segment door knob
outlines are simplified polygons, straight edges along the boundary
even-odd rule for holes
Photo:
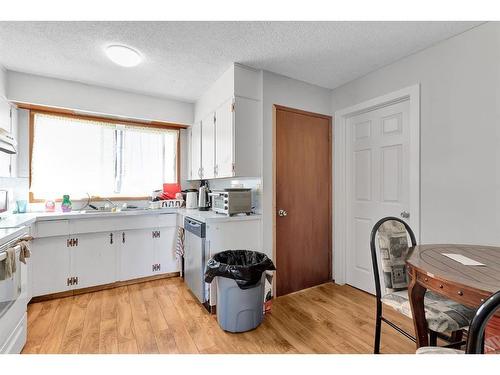
[[[407,219],[410,217],[410,213],[407,211],[402,211],[400,215],[402,218]]]
[[[282,209],[281,208],[278,212],[278,214],[280,217],[284,217],[287,216],[287,211]]]

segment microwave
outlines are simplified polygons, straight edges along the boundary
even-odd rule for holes
[[[228,188],[223,190],[216,190],[211,192],[210,194],[212,201],[212,210],[217,213],[224,214],[230,216],[243,213],[249,215],[252,213],[252,202],[251,189],[243,188]]]

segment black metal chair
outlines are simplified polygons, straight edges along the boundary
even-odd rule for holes
[[[408,278],[405,261],[410,247],[407,241],[409,236],[412,248],[417,245],[415,236],[409,225],[401,219],[394,217],[385,217],[377,222],[372,229],[370,243],[376,293],[376,318],[374,352],[377,355],[380,351],[382,321],[411,340],[416,342],[415,337],[388,319],[383,314],[383,304],[410,318],[412,317],[407,289],[408,285]],[[431,292],[427,292],[425,298],[426,317],[429,327],[429,341],[431,346],[436,346],[438,337],[450,343],[447,347],[458,347],[464,344],[462,340],[462,331],[468,326],[474,315],[475,311]],[[378,262],[376,240],[378,236],[385,290],[386,294],[382,296],[382,289]]]
[[[484,354],[485,336],[485,330],[490,320],[500,308],[500,291],[498,291],[491,296],[484,302],[481,305],[478,309],[469,327],[466,348],[465,352],[448,348],[430,347],[422,347],[417,350],[417,354]]]

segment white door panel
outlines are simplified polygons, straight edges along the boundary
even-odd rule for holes
[[[347,202],[348,220],[347,231],[346,282],[351,285],[374,294],[374,282],[369,242],[371,229],[378,220],[386,216],[393,216],[400,217],[401,211],[410,211],[409,191],[409,100],[401,102],[351,117],[347,120],[347,147],[348,163]]]
[[[201,158],[202,162],[202,179],[209,179],[214,178],[215,156],[215,115],[213,112],[208,115],[202,120],[202,138],[201,142],[202,156]]]
[[[76,289],[112,283],[116,281],[117,277],[117,256],[116,245],[117,237],[114,233],[104,232],[99,233],[90,233],[74,235],[73,237],[78,239],[77,246],[71,247],[71,256],[72,270],[71,275],[78,278]]]
[[[37,238],[33,240],[31,248],[31,258],[30,263],[33,264],[31,276],[32,284],[32,292],[34,297],[49,294],[65,291],[71,288],[66,281],[71,276],[70,263],[70,253],[71,249],[67,244],[68,236],[58,236],[56,237]]]
[[[191,142],[190,143],[190,163],[191,165],[190,178],[195,180],[201,178],[201,156],[202,148],[201,141],[202,137],[201,130],[201,120],[193,124],[190,131]]]
[[[158,228],[158,237],[153,239],[154,245],[154,263],[161,266],[154,272],[159,274],[177,272],[179,271],[179,267],[175,252],[176,236],[177,228],[172,226],[173,227],[162,227]]]
[[[145,277],[152,275],[152,266],[154,263],[154,246],[151,229],[140,229],[136,230],[129,230],[116,233],[118,242],[119,242],[118,248],[120,263],[120,269],[119,276],[122,281]]]
[[[233,177],[234,150],[234,123],[232,107],[233,103],[232,97],[219,107],[216,111],[216,159],[217,177]]]

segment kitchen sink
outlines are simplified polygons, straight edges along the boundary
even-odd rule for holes
[[[118,208],[114,212],[112,208],[104,208],[97,210],[91,209],[81,210],[80,213],[89,213],[91,214],[108,213],[129,212],[132,211],[142,211],[149,210],[149,208],[144,208],[139,207],[135,208]]]

